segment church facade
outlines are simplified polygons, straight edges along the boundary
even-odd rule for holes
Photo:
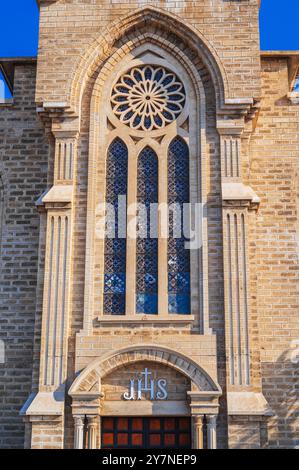
[[[298,444],[299,281],[298,277],[299,217],[299,51],[259,51],[259,0],[144,1],[40,0],[40,33],[38,58],[0,59],[0,67],[14,95],[0,106],[0,186],[1,310],[0,335],[3,360],[0,366],[1,406],[0,447],[44,449],[179,448],[295,448]]]

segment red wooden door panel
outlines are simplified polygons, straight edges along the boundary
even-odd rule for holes
[[[165,449],[169,448],[176,449],[191,449],[191,418],[177,418],[171,417],[159,418],[155,417],[149,418],[144,418],[140,417],[134,418],[128,418],[124,417],[118,418],[112,418],[102,418],[102,449],[111,449],[115,448],[122,449],[128,448],[143,449]]]

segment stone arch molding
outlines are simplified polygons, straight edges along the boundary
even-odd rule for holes
[[[229,95],[229,84],[224,67],[217,53],[213,47],[201,32],[191,25],[182,20],[177,16],[171,13],[153,6],[146,6],[117,20],[87,48],[83,56],[75,65],[70,91],[69,101],[71,109],[77,114],[79,114],[81,101],[88,79],[94,74],[99,67],[104,65],[106,60],[114,53],[117,41],[121,40],[126,34],[130,34],[133,30],[135,37],[139,28],[144,27],[147,23],[162,28],[167,24],[167,29],[173,31],[176,36],[186,45],[187,45],[197,52],[207,68],[213,81],[217,98],[217,103],[219,108],[224,104],[225,100]]]
[[[210,376],[207,372],[194,361],[188,358],[181,353],[167,348],[155,345],[136,345],[131,347],[125,348],[96,359],[80,373],[73,383],[69,391],[69,396],[76,397],[84,396],[86,398],[101,394],[101,382],[104,377],[110,374],[114,371],[129,364],[140,362],[152,362],[164,365],[173,369],[190,379],[196,388],[196,392],[216,392],[221,393],[221,388]]]

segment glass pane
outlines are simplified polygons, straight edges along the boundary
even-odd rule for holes
[[[150,147],[146,147],[141,153],[138,160],[137,200],[139,205],[138,216],[137,260],[136,267],[136,312],[142,314],[157,314],[158,310],[158,242],[155,226],[157,222],[157,207],[151,205],[158,203],[158,162],[157,155]]]
[[[179,294],[169,294],[169,299],[168,297],[169,305],[169,313],[178,314],[185,314],[190,313],[190,297],[189,295]]]
[[[119,201],[120,197],[126,198],[127,194],[128,160],[128,151],[126,146],[121,139],[117,138],[111,144],[108,151],[106,166],[106,200],[107,206],[106,229],[105,254],[104,298],[104,302],[103,309],[105,314],[116,315],[125,315],[126,270],[126,215],[118,212],[120,202]]]
[[[190,202],[189,191],[189,150],[187,145],[181,138],[177,137],[171,142],[168,153],[168,200],[170,217],[169,218],[168,262],[168,283],[169,305],[169,313],[174,314],[191,314],[190,295],[190,251],[185,246],[189,233],[184,232],[188,226],[189,222],[185,205]]]

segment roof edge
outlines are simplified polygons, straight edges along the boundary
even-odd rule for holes
[[[261,52],[260,50],[260,55],[263,57],[288,57],[299,56],[299,50],[262,50]]]
[[[33,63],[37,62],[37,57],[35,56],[22,56],[18,57],[0,57],[0,62],[5,63],[15,64],[26,63]]]

